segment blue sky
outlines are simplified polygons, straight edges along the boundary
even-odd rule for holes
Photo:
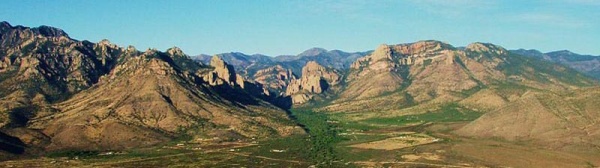
[[[105,39],[122,46],[133,45],[139,49],[156,48],[162,50],[175,46],[182,48],[189,55],[230,52],[259,53],[270,55],[297,54],[312,47],[318,47],[348,51],[363,51],[375,49],[379,44],[397,44],[432,39],[447,42],[455,46],[464,46],[472,42],[488,42],[500,45],[510,49],[522,48],[549,51],[566,49],[583,54],[600,55],[600,0],[541,0],[537,1],[509,0],[344,0],[217,0],[204,1],[198,0],[107,0],[103,1],[59,0],[54,1],[20,0],[2,1],[0,8],[0,20],[8,21],[13,25],[37,26],[46,25],[63,28],[72,38],[96,42]]]

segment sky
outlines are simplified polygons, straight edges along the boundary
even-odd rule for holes
[[[407,43],[423,40],[438,40],[457,46],[465,46],[473,42],[487,42],[497,44],[509,49],[537,49],[544,52],[567,49],[580,54],[600,55],[600,0],[383,0],[121,0],[56,0],[50,1],[28,0],[6,0],[0,6],[0,20],[8,21],[12,25],[21,25],[32,27],[47,25],[63,29],[74,39],[97,42],[105,38],[120,46],[134,45],[139,51],[154,47],[162,51],[175,45],[189,55],[241,52],[248,54],[283,55],[294,55],[313,47],[342,50],[351,52],[372,50],[381,44],[394,44]]]

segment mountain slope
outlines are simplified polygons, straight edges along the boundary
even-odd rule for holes
[[[463,49],[458,49],[448,44],[437,41],[422,41],[414,43],[393,45],[382,45],[371,54],[356,61],[344,82],[345,87],[338,98],[333,99],[331,104],[320,109],[326,111],[351,112],[368,111],[400,111],[404,108],[416,105],[421,105],[460,101],[468,98],[478,92],[506,85],[553,91],[560,91],[588,86],[594,86],[596,82],[569,68],[534,58],[525,57],[511,53],[502,47],[486,43],[474,43]],[[382,108],[382,104],[392,104]],[[479,106],[478,108],[491,108]]]
[[[251,98],[241,101],[233,101],[219,97],[224,92],[216,92],[210,85],[199,83],[200,78],[191,72],[183,70],[169,63],[169,57],[156,51],[149,50],[137,57],[128,58],[126,62],[116,68],[96,86],[77,95],[72,98],[53,107],[61,112],[52,112],[35,118],[29,123],[30,128],[41,129],[43,133],[51,137],[52,143],[48,146],[49,150],[72,148],[116,149],[150,145],[166,141],[183,129],[201,126],[195,129],[206,136],[217,136],[223,138],[232,137],[266,137],[274,135],[289,135],[293,127],[291,122],[287,121],[284,112],[275,107],[255,98]],[[226,129],[218,129],[214,127],[226,127]],[[246,94],[242,97],[252,97]]]
[[[55,37],[42,34],[35,34],[38,28],[17,27],[2,28],[3,51],[11,55],[3,55],[2,59],[8,58],[10,64],[0,72],[3,78],[1,86],[10,89],[9,95],[2,98],[3,108],[12,110],[0,111],[4,115],[2,131],[23,141],[28,148],[40,148],[44,150],[111,150],[154,145],[185,135],[199,138],[218,137],[225,141],[250,138],[266,138],[276,136],[284,136],[304,132],[291,121],[283,110],[270,104],[259,98],[262,87],[246,81],[234,72],[217,65],[209,66],[199,64],[192,60],[179,49],[175,47],[163,52],[152,50],[141,52],[132,47],[122,48],[104,41],[97,44],[76,41],[65,36]],[[45,90],[35,90],[37,86],[21,85],[15,88],[11,84],[34,79],[36,84],[61,91],[56,93]],[[47,96],[70,95],[64,98],[47,100]],[[64,34],[54,28],[49,28],[51,35]],[[35,48],[21,48],[23,44],[36,44]],[[23,60],[26,60],[34,64],[25,64]],[[19,93],[23,96],[11,96]],[[214,62],[223,61],[217,58]],[[233,78],[225,77],[232,74]]]
[[[600,100],[598,96],[600,93],[598,88],[591,88],[579,90],[566,94],[557,94],[546,92],[537,92],[533,91],[527,92],[518,99],[507,105],[499,108],[486,114],[457,131],[458,134],[468,136],[484,138],[494,137],[498,137],[513,141],[535,141],[541,143],[550,144],[546,147],[561,148],[569,147],[569,145],[580,145],[592,147],[600,146],[600,127],[599,123],[600,113],[597,109],[599,108]]]
[[[511,50],[511,52],[522,55],[527,56],[534,57],[565,65],[578,71],[595,78],[600,80],[600,56],[582,55],[571,52],[567,50],[556,51],[552,52],[545,53],[535,50],[531,50],[519,49],[517,50]]]
[[[19,109],[25,109],[51,102],[61,101],[73,94],[88,88],[99,80],[100,76],[107,74],[118,62],[118,56],[122,51],[106,40],[96,44],[86,41],[78,41],[72,39],[60,29],[44,26],[37,28],[30,28],[19,26],[14,27],[3,21],[0,26],[0,111],[8,111],[0,116],[0,127],[8,124],[13,125],[23,125],[23,121],[11,120],[7,118],[28,118],[19,114],[8,116],[8,114],[19,113]]]

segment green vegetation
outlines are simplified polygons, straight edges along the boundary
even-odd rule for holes
[[[423,61],[423,66],[426,66],[431,65],[432,61],[432,59],[428,59]]]
[[[587,86],[591,85],[591,81],[582,74],[571,68],[566,67],[557,65],[551,62],[539,58],[529,57],[525,57],[520,55],[514,54],[510,54],[507,58],[506,56],[507,61],[499,65],[497,69],[502,71],[508,75],[522,76],[528,79],[534,80],[543,83],[551,83],[551,78],[555,78],[561,82],[578,86]]]
[[[78,158],[87,158],[96,157],[96,156],[101,153],[98,151],[83,151],[73,150],[70,150],[66,151],[60,151],[49,153],[45,156],[53,158],[61,157]]]
[[[312,161],[321,164],[332,165],[335,160],[337,159],[334,148],[335,143],[342,141],[341,137],[338,136],[335,128],[327,122],[328,118],[325,114],[317,113],[311,111],[292,111],[292,114],[300,124],[302,124],[307,131],[309,135],[309,156]]]
[[[401,116],[397,117],[385,118],[372,118],[364,120],[362,122],[374,124],[393,125],[401,126],[413,123],[439,122],[451,122],[466,121],[470,121],[474,120],[478,118],[482,115],[481,113],[464,108],[455,103],[452,103],[441,106],[439,110],[428,112],[422,114]]]

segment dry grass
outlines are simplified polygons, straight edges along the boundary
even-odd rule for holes
[[[427,144],[432,143],[439,141],[439,139],[423,134],[409,134],[396,137],[390,138],[383,140],[352,145],[350,146],[356,148],[369,149],[392,150],[400,149],[410,147]]]

